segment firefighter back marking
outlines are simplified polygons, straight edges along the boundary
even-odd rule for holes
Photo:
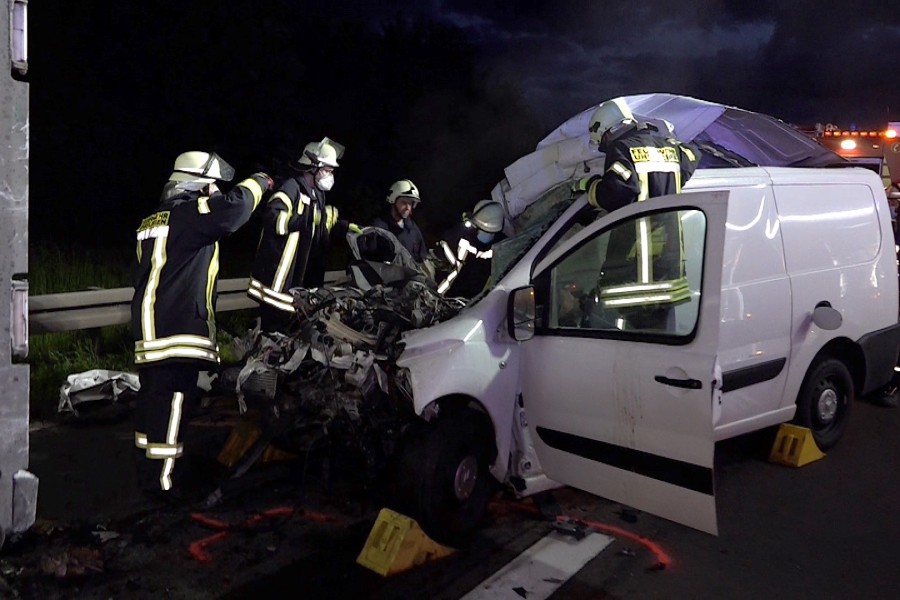
[[[137,231],[137,236],[139,240],[161,237],[166,237],[168,233],[168,223],[170,215],[170,211],[161,211],[144,218]]]
[[[636,163],[641,162],[671,162],[678,163],[679,159],[675,148],[669,147],[658,148],[656,147],[634,147],[629,149],[632,160]]]

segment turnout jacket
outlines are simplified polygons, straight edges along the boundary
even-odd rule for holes
[[[202,196],[196,192],[183,192],[162,201],[156,211],[144,219],[137,230],[137,265],[131,311],[132,332],[135,343],[135,363],[138,367],[170,361],[196,360],[218,363],[218,349],[216,343],[215,308],[219,262],[219,240],[235,231],[249,219],[267,187],[266,175],[255,174],[238,184],[227,194],[217,193],[211,196]]]
[[[276,193],[272,195],[265,207],[261,235],[249,282],[248,295],[256,301],[286,312],[294,312],[291,295],[287,292],[293,287],[318,287],[324,283],[325,257],[330,235],[345,236],[349,225],[346,221],[338,221],[338,211],[336,207],[326,205],[324,192],[315,188],[310,189],[302,179],[290,178],[284,182]]]
[[[404,218],[402,228],[397,224],[390,213],[385,216],[377,217],[373,222],[373,226],[387,230],[394,234],[403,247],[407,249],[412,257],[417,261],[422,262],[427,256],[427,250],[425,241],[422,232],[412,218]]]
[[[678,193],[694,172],[699,162],[700,152],[695,146],[659,135],[655,126],[648,124],[639,124],[628,129],[620,136],[610,143],[606,153],[604,174],[591,179],[587,187],[588,199],[593,206],[611,211],[631,203],[652,197]]]

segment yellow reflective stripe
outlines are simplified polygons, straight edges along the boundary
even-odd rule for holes
[[[676,170],[674,174],[675,178],[675,181],[676,193],[680,193],[681,191],[681,172],[679,168],[678,170]]]
[[[154,362],[172,358],[188,358],[204,360],[212,362],[218,362],[218,353],[214,351],[208,351],[192,347],[176,347],[164,350],[135,352],[135,364],[143,364],[149,362]]]
[[[259,203],[262,197],[264,191],[261,185],[256,180],[251,177],[246,179],[237,185],[247,188],[251,192],[253,199],[253,209],[255,209]]]
[[[684,277],[677,280],[648,285],[629,285],[606,288],[600,292],[601,302],[605,307],[623,307],[665,303],[679,303],[690,299],[691,293],[688,283]]]
[[[680,147],[682,151],[688,158],[690,162],[695,162],[696,160],[695,154],[688,148],[683,146],[680,146]]]
[[[154,242],[149,276],[141,303],[141,315],[142,335],[145,340],[151,340],[155,338],[155,309],[156,292],[159,284],[161,271],[166,262],[167,257],[166,250],[166,238],[156,238]]]
[[[176,444],[152,443],[147,446],[146,456],[151,459],[174,458],[180,457],[183,453],[183,444]]]
[[[166,458],[164,461],[160,477],[161,490],[168,491],[172,488],[172,481],[171,476],[174,469],[174,458]]]
[[[183,392],[175,392],[172,398],[169,421],[167,429],[166,439],[166,443],[170,445],[176,445],[182,412],[184,397]]]
[[[294,260],[299,237],[299,232],[294,232],[288,235],[282,255],[277,268],[275,278],[272,284],[271,288],[276,291],[282,291],[285,285],[288,272],[290,267]]]
[[[142,449],[146,449],[148,445],[148,441],[147,436],[145,433],[135,431],[134,438],[134,442],[136,447]]]
[[[640,190],[636,201],[642,201],[646,200],[649,196],[649,182],[647,173],[639,173],[638,175]]]
[[[293,313],[294,309],[292,303],[287,303],[279,300],[267,294],[260,290],[254,289],[248,290],[248,295],[260,301],[270,305],[280,310]]]
[[[277,235],[288,235],[288,225],[290,218],[290,214],[285,211],[280,211],[276,219],[275,228]]]
[[[278,212],[276,219],[275,225],[276,235],[288,235],[288,223],[292,215],[293,208],[290,199],[282,190],[274,194],[270,200],[270,204],[278,202],[282,203],[285,206],[286,210]]]
[[[198,212],[201,214],[209,214],[210,210],[208,200],[209,202],[209,196],[203,196],[198,198],[197,203]]]
[[[219,244],[217,240],[214,244],[213,253],[208,269],[207,275],[206,292],[207,322],[208,334],[210,340],[214,340],[216,336],[215,311],[213,303],[216,286],[216,282],[219,270]]]
[[[638,266],[639,270],[638,275],[638,281],[645,283],[652,281],[652,266],[650,262],[651,257],[650,246],[650,224],[648,218],[641,218],[636,222],[637,234],[637,250]]]
[[[142,255],[142,245],[140,239],[137,243],[136,248],[136,256],[138,263],[140,263]]]
[[[330,232],[334,225],[337,221],[338,217],[338,208],[331,206],[327,206],[325,210],[326,210],[326,230]]]
[[[255,292],[258,296],[263,295],[272,297],[283,302],[292,303],[293,297],[289,294],[275,291],[270,288],[266,287],[263,283],[258,280],[251,278],[250,285],[248,289],[248,293]]]
[[[610,167],[607,171],[612,171],[623,179],[623,181],[628,181],[632,174],[631,170],[627,169],[620,161],[615,161]]]
[[[184,334],[182,335],[175,335],[154,340],[141,340],[136,342],[135,346],[137,350],[147,350],[162,349],[173,346],[195,346],[215,349],[215,342],[203,336]]]
[[[641,162],[634,165],[636,173],[654,173],[658,172],[675,173],[681,172],[680,166],[678,163],[666,162]]]

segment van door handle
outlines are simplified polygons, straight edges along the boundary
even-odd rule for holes
[[[657,374],[654,378],[657,382],[675,387],[690,389],[702,389],[702,382],[695,379],[676,379],[658,375]]]

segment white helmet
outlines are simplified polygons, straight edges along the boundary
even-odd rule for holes
[[[304,148],[303,153],[297,162],[299,166],[317,168],[326,166],[334,168],[339,166],[337,160],[343,156],[345,147],[335,142],[327,137],[318,142],[312,142],[307,144]]]
[[[471,216],[468,220],[480,230],[491,233],[496,233],[502,230],[504,219],[504,210],[502,206],[498,201],[490,199],[485,199],[477,203],[474,208]]]
[[[592,115],[589,126],[590,138],[602,148],[610,139],[615,139],[615,133],[625,125],[630,125],[637,122],[623,98],[619,97],[600,104]]]
[[[176,158],[169,181],[178,182],[194,182],[207,184],[216,181],[230,181],[234,176],[234,169],[217,154],[198,151],[189,151],[181,154]]]
[[[390,187],[386,199],[389,204],[393,205],[399,197],[407,197],[413,199],[413,204],[416,205],[420,202],[420,197],[418,189],[412,181],[407,179],[395,181]]]

